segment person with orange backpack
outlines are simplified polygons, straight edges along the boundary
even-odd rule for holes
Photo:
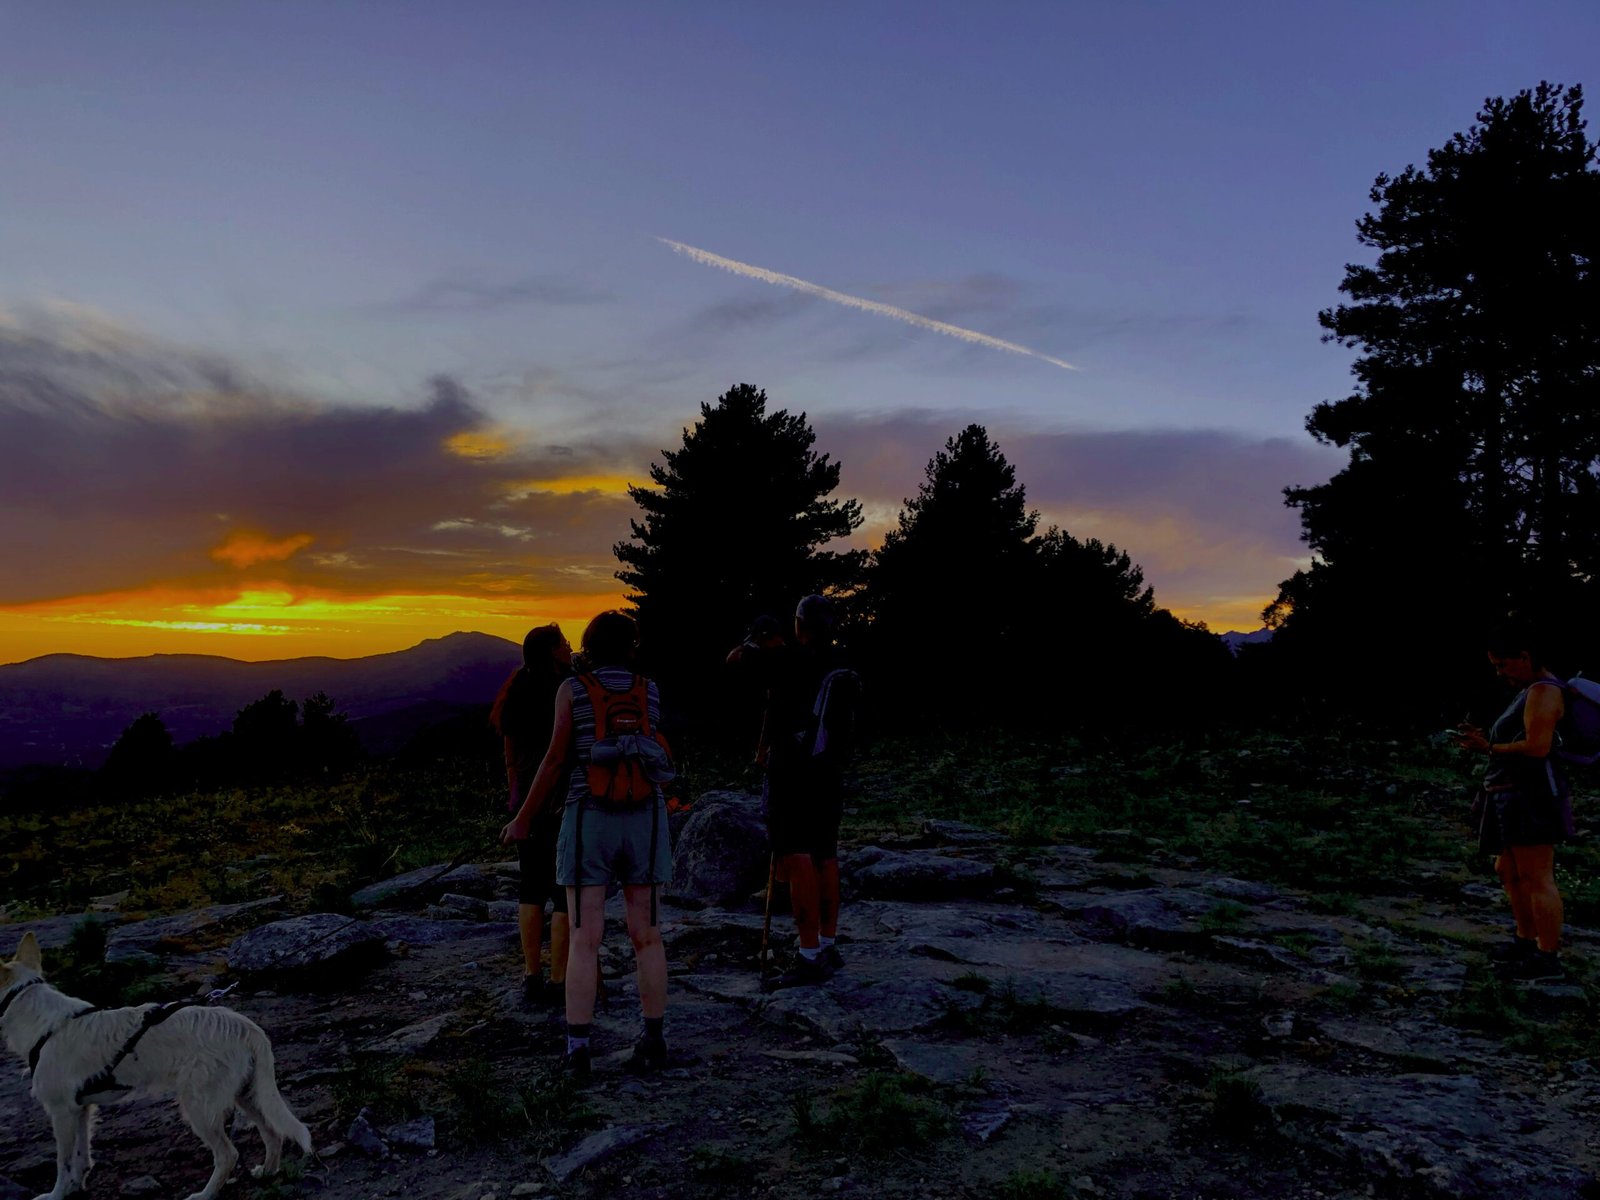
[[[658,919],[658,889],[670,880],[671,854],[662,784],[675,777],[668,746],[659,732],[660,700],[656,684],[634,671],[638,626],[628,614],[611,609],[592,618],[580,639],[584,669],[557,692],[552,739],[521,811],[502,831],[505,841],[524,837],[540,809],[555,797],[565,774],[564,806],[557,843],[556,882],[566,889],[571,922],[566,984],[567,1044],[562,1066],[572,1076],[587,1077],[591,1064],[591,1036],[607,886],[622,886],[628,932],[634,948],[644,1031],[626,1065],[635,1073],[659,1069],[668,1062],[664,1030],[667,972]]]

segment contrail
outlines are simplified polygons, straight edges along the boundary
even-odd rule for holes
[[[766,283],[791,289],[848,307],[901,321],[910,325],[977,345],[1036,358],[1066,370],[1078,370],[1073,364],[1009,341],[924,316],[890,305],[840,292],[788,275],[728,258],[667,238],[656,238],[660,242],[694,261]]]

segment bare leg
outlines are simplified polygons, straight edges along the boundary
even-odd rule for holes
[[[550,940],[550,978],[553,983],[563,984],[566,978],[570,939],[570,921],[566,912],[554,912],[551,919]]]
[[[519,930],[524,962],[524,975],[536,975],[540,973],[543,936],[543,904],[520,904],[518,911]]]
[[[1512,851],[1523,896],[1532,916],[1533,927],[1539,950],[1550,953],[1559,950],[1564,919],[1562,900],[1553,876],[1553,845],[1514,847]]]
[[[565,987],[566,1017],[568,1025],[592,1023],[598,976],[598,954],[603,934],[605,886],[587,886],[581,889],[567,888],[569,911],[579,912],[579,923],[571,929]]]
[[[623,888],[628,930],[635,952],[638,988],[643,1017],[655,1018],[664,1016],[667,980],[666,962],[659,927],[650,924],[651,886],[631,886]]]
[[[784,856],[784,863],[790,887],[791,905],[801,948],[815,950],[820,946],[819,889],[817,868],[810,855],[801,853]]]
[[[821,860],[817,866],[819,893],[819,918],[821,935],[831,938],[837,937],[838,920],[840,905],[840,885],[839,866],[836,858]]]
[[[1517,936],[1530,940],[1536,936],[1533,909],[1519,873],[1516,852],[1508,847],[1497,856],[1495,866],[1510,903],[1515,924]]]

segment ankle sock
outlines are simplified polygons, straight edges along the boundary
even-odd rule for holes
[[[567,1027],[567,1052],[570,1054],[579,1049],[588,1048],[591,1040],[592,1024],[588,1023],[578,1024],[569,1023]]]
[[[821,952],[821,947],[808,948],[801,946],[798,951],[800,956],[808,962],[814,962],[818,960]]]
[[[819,950],[828,948],[834,945],[836,940],[835,937],[824,935],[819,937]]]

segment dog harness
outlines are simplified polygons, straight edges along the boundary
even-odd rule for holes
[[[87,1096],[132,1090],[130,1085],[118,1084],[115,1079],[115,1070],[135,1049],[138,1043],[150,1029],[160,1024],[182,1009],[195,1006],[186,1001],[174,1001],[145,1008],[140,1026],[134,1031],[105,1067],[78,1087],[75,1093],[75,1102],[81,1105]],[[46,1032],[29,1050],[28,1061],[30,1074],[36,1071],[41,1052],[54,1033],[66,1025],[65,1021]],[[104,1011],[101,1007],[90,1007],[73,1014],[67,1020],[74,1020]]]
[[[42,983],[42,979],[37,978],[28,980],[8,990],[3,998],[0,998],[0,1018],[2,1018],[16,997],[29,987]]]

